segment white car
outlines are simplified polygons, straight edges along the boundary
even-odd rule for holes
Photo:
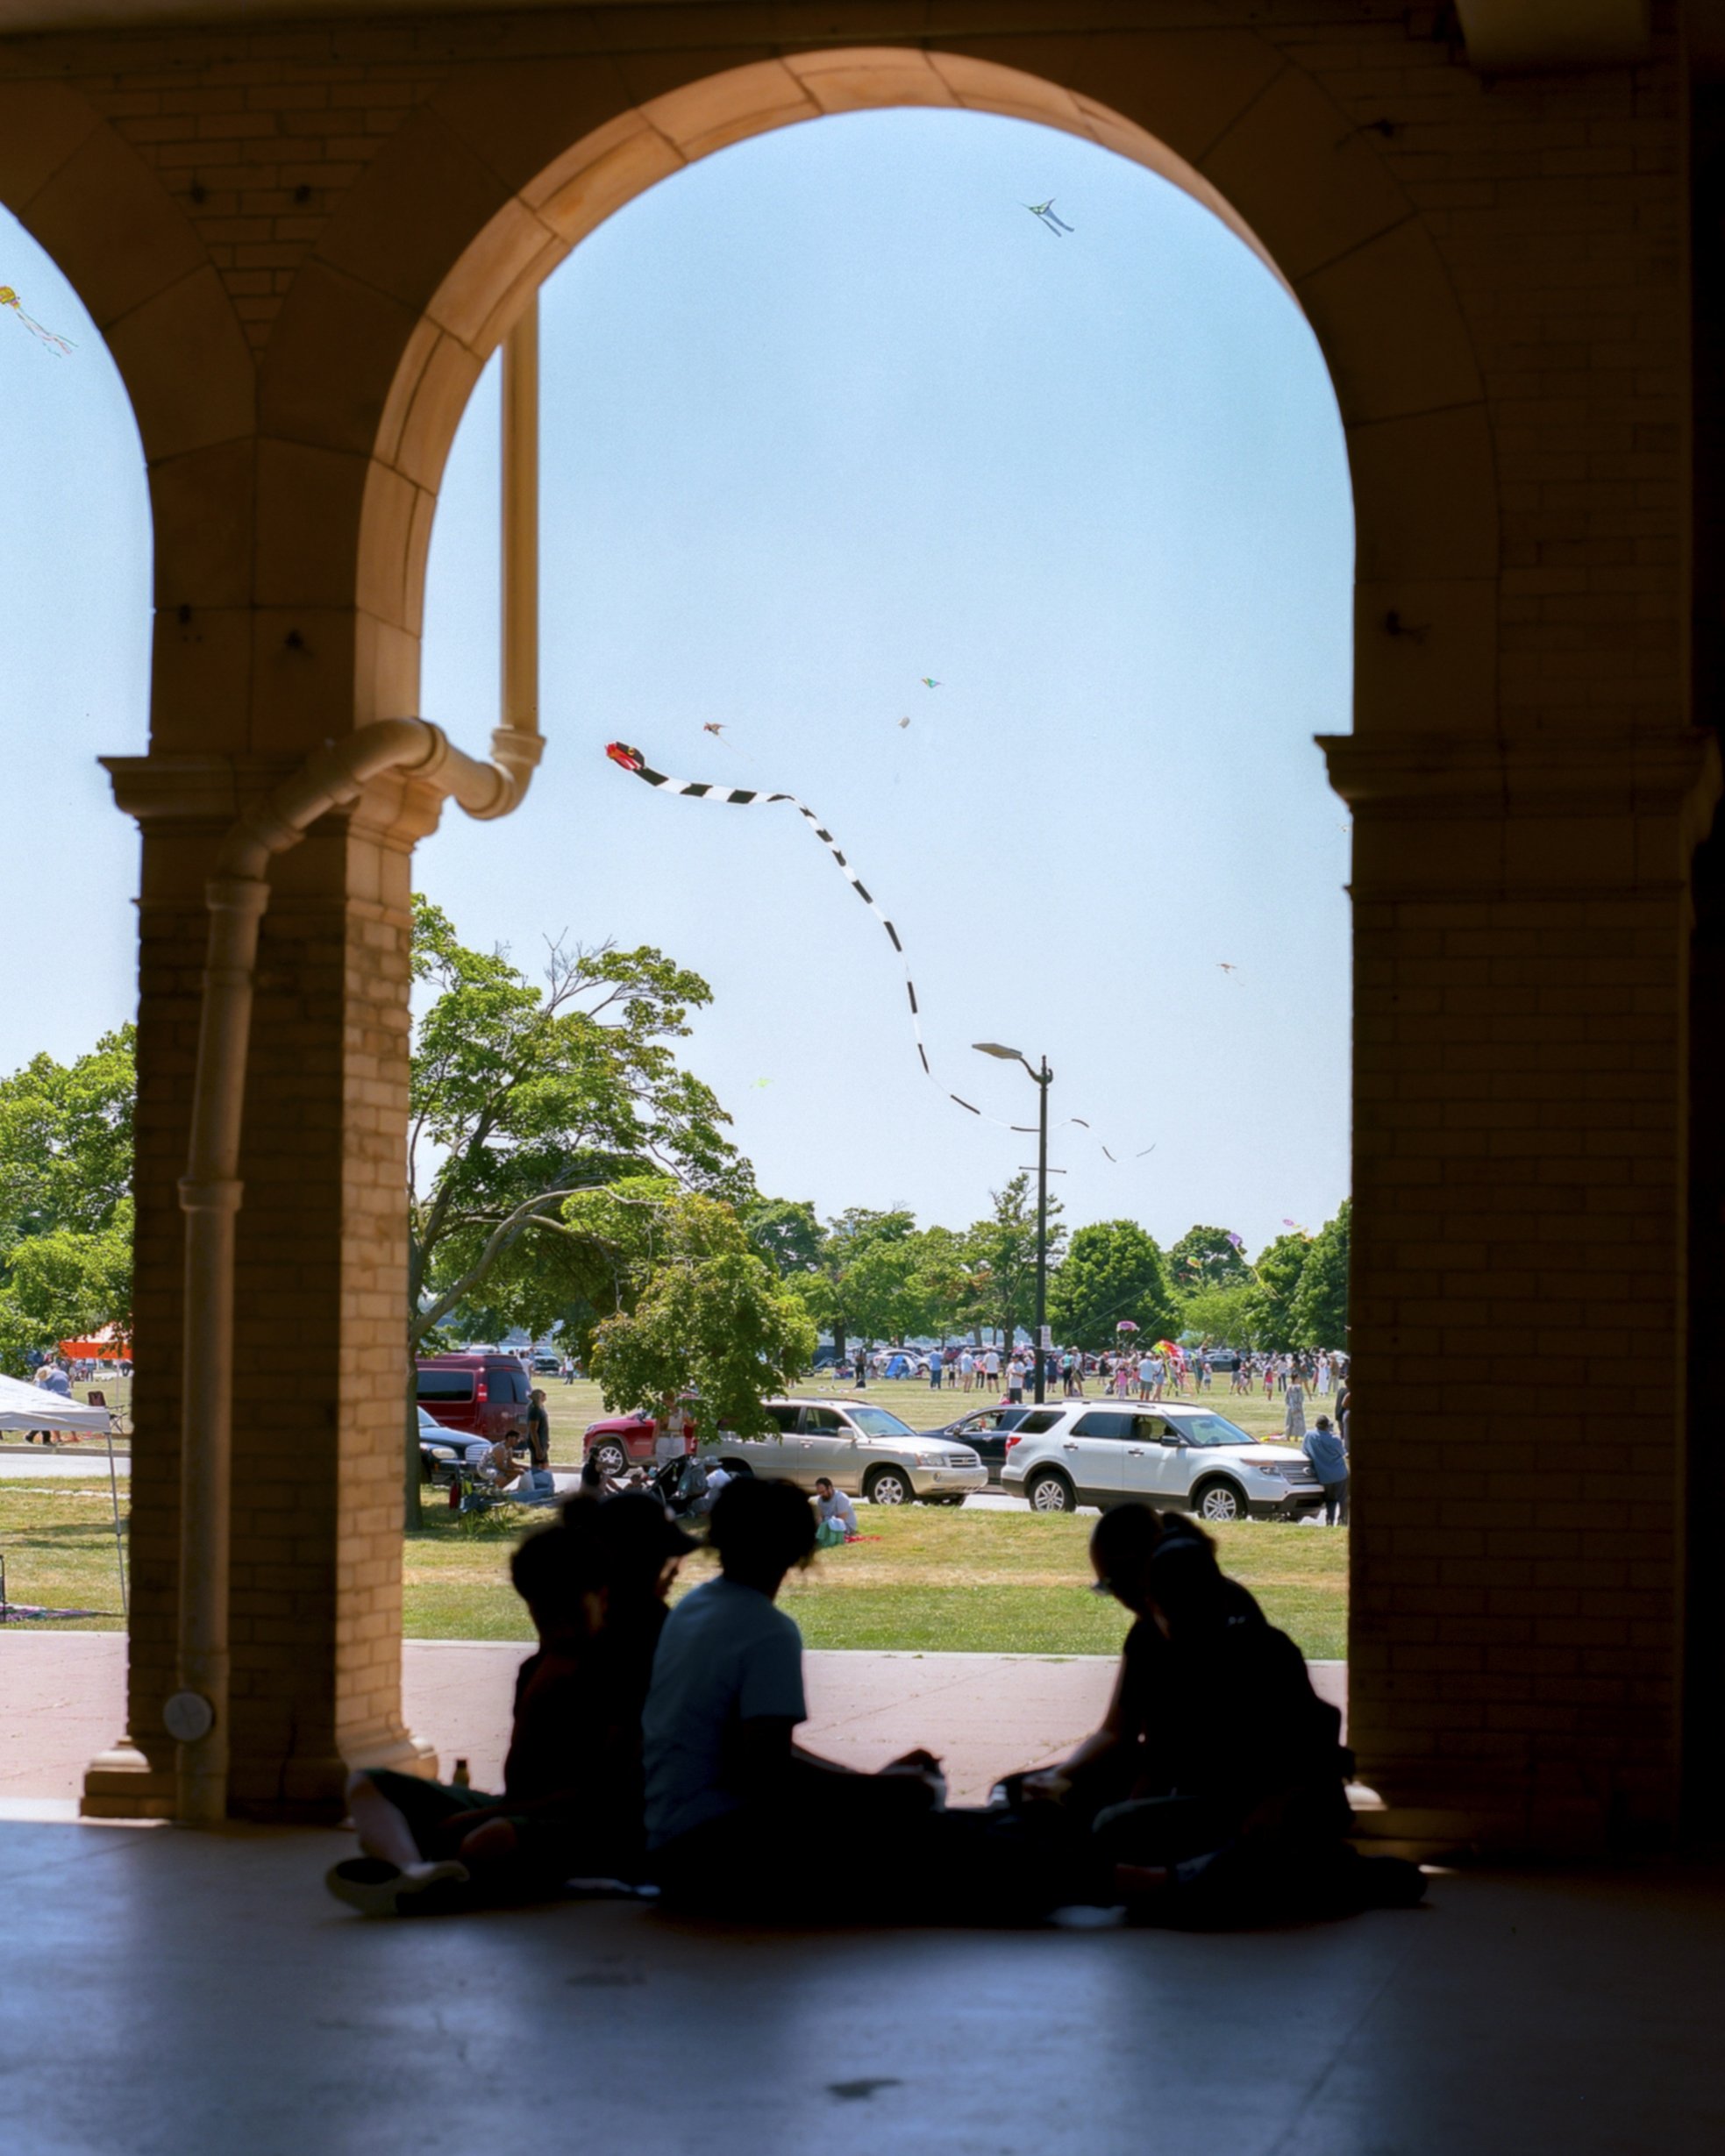
[[[779,1399],[762,1403],[781,1433],[776,1438],[741,1441],[724,1434],[715,1449],[722,1464],[766,1478],[790,1480],[811,1491],[817,1477],[827,1476],[840,1490],[884,1506],[920,1501],[957,1506],[972,1492],[987,1487],[987,1471],[974,1449],[946,1439],[919,1435],[891,1412],[863,1401]]]
[[[1074,1402],[1061,1410],[1051,1427],[1032,1434],[1011,1433],[1001,1478],[1006,1493],[1023,1496],[1034,1511],[1067,1512],[1081,1504],[1107,1507],[1136,1499],[1162,1509],[1190,1510],[1207,1522],[1222,1524],[1245,1519],[1296,1519],[1322,1505],[1322,1489],[1305,1454],[1292,1443],[1258,1443],[1244,1431],[1208,1407],[1175,1402],[1098,1404]]]

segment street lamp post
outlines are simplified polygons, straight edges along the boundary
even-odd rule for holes
[[[1044,1055],[1040,1060],[1040,1069],[1033,1067],[1021,1051],[996,1043],[974,1043],[975,1050],[997,1058],[1020,1062],[1038,1088],[1037,1218],[1033,1365],[1035,1402],[1040,1406],[1045,1400],[1044,1335],[1046,1331],[1048,1135],[1048,1099],[1052,1074]]]

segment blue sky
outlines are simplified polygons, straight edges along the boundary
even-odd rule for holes
[[[531,965],[545,934],[659,944],[714,985],[688,1057],[719,1092],[767,1191],[963,1224],[1030,1151],[947,1103],[947,1086],[1015,1121],[1035,1106],[1023,1074],[973,1055],[973,1040],[1005,1040],[1054,1064],[1056,1113],[1085,1115],[1116,1153],[1155,1152],[1116,1169],[1077,1130],[1054,1147],[1071,1221],[1128,1214],[1166,1239],[1203,1218],[1264,1241],[1289,1216],[1315,1227],[1346,1192],[1347,823],[1310,736],[1348,728],[1351,523],[1340,426],[1321,356],[1294,303],[1244,247],[1177,189],[1089,145],[1010,119],[918,110],[826,119],[735,146],[655,188],[595,232],[545,289],[544,724],[551,746],[527,807],[505,825],[475,827],[453,814],[420,852],[416,878],[475,943],[503,943]],[[90,758],[143,741],[148,542],[130,419],[105,357],[67,288],[24,237],[0,227],[0,278],[82,349],[60,363],[0,319],[14,513],[0,531],[14,768],[42,822],[11,850],[13,912],[0,1063],[76,1049],[129,1007],[134,844]],[[474,748],[496,715],[496,369],[475,395],[448,467],[431,561],[423,708]],[[893,951],[793,810],[681,802],[652,793],[602,760],[618,736],[677,776],[795,791],[823,815],[905,939],[939,1087],[920,1074]],[[1057,240],[1022,205],[1051,196],[1074,233]]]

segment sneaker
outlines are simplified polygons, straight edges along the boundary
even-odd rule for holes
[[[1392,1856],[1361,1856],[1358,1862],[1364,1907],[1379,1909],[1411,1909],[1422,1903],[1427,1889],[1426,1877],[1417,1864]]]
[[[404,1913],[432,1889],[467,1884],[470,1876],[465,1866],[454,1861],[418,1864],[404,1869],[381,1860],[363,1856],[339,1862],[325,1876],[325,1885],[337,1898],[367,1916],[388,1916]]]

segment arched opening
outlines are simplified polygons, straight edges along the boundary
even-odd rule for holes
[[[9,1789],[70,1799],[89,1749],[111,1739],[124,1687],[124,1632],[129,1589],[131,1135],[134,1080],[136,836],[116,821],[97,756],[146,743],[148,694],[153,524],[139,427],[119,366],[72,279],[9,209],[0,211],[0,408],[6,411],[9,512],[0,532],[9,729],[8,932],[0,957],[0,1369],[11,1379],[50,1378],[38,1397],[51,1401],[62,1373],[71,1405],[107,1406],[114,1423],[112,1480],[99,1428],[27,1431],[20,1419],[28,1402],[10,1398],[0,1453],[0,1561],[4,1564],[4,1616],[33,1634],[69,1626],[110,1636],[43,1645],[79,1654],[91,1725],[69,1728],[49,1713],[32,1714],[26,1759],[9,1775]],[[11,1669],[18,1697],[34,1704],[41,1655]]]
[[[1347,828],[1310,737],[1348,726],[1351,521],[1342,432],[1324,364],[1286,286],[1204,204],[1088,140],[989,115],[926,110],[848,115],[745,142],[659,183],[592,233],[541,291],[545,713],[555,749],[510,830],[503,874],[492,835],[448,826],[417,857],[416,879],[479,950],[505,944],[531,978],[541,934],[660,948],[715,985],[684,1059],[716,1089],[764,1193],[813,1200],[820,1217],[902,1208],[959,1246],[1037,1149],[1002,1127],[1023,1117],[1011,1075],[976,1065],[972,1040],[1030,1036],[1058,1066],[1052,1185],[1061,1234],[1127,1218],[1169,1252],[1196,1222],[1224,1222],[1257,1256],[1296,1217],[1318,1230],[1346,1195]],[[476,389],[443,476],[428,585],[424,710],[459,736],[486,722],[496,693],[497,362]],[[866,1622],[873,1647],[1106,1652],[1108,1612],[1043,1587],[1080,1566],[1088,1519],[1045,1533],[1036,1579],[978,1592],[997,1514],[1023,1509],[994,1490],[974,1499],[901,1633]],[[749,818],[648,795],[598,759],[617,736],[663,767],[727,785],[790,786],[816,806],[903,934],[936,1085],[918,1067],[894,954],[784,809]],[[1250,1526],[1232,1557],[1316,1660],[1339,1659],[1345,1621],[1345,1536],[1299,1595],[1275,1576],[1277,1531]],[[407,1558],[408,1639],[447,1629],[440,1513]],[[922,1430],[980,1407],[919,1380],[875,1382],[870,1398]],[[579,1465],[581,1427],[605,1411],[587,1382],[549,1387],[554,1467]],[[460,1313],[475,1341],[527,1320],[499,1276]],[[1280,1400],[1232,1392],[1227,1366],[1211,1378],[1211,1410],[1280,1429]],[[826,1647],[849,1639],[849,1606],[824,1583],[801,1619]],[[1024,196],[1053,197],[1082,230],[1072,245],[1033,223]],[[1114,1315],[1184,1334],[1156,1295]],[[952,1105],[948,1088],[987,1105],[987,1123]],[[984,1328],[953,1299],[960,1340]]]
[[[352,318],[375,381],[380,419],[369,448],[358,548],[357,717],[416,706],[425,569],[435,498],[455,429],[489,352],[530,295],[585,233],[668,171],[732,141],[823,114],[872,106],[943,104],[1046,121],[1155,169],[1224,218],[1291,286],[1318,336],[1344,411],[1358,527],[1354,741],[1331,736],[1330,758],[1350,795],[1373,783],[1374,759],[1387,739],[1464,716],[1467,728],[1489,727],[1493,700],[1496,524],[1489,450],[1472,350],[1429,239],[1369,143],[1310,82],[1247,39],[1232,41],[1219,73],[1201,82],[1219,55],[1158,40],[1153,68],[1141,52],[1109,82],[1130,87],[1133,117],[1099,98],[987,62],[910,51],[827,54],[738,69],[602,115],[587,100],[590,132],[567,150],[570,102],[557,81],[474,82],[470,96],[446,93],[421,134],[407,129],[324,244],[323,282],[306,286],[308,310],[280,331],[271,359],[303,367],[315,334],[310,305]],[[417,260],[384,241],[415,201],[417,168],[471,159],[476,184],[452,214],[463,233],[427,232]],[[266,426],[288,417],[285,371],[263,387]],[[1356,1249],[1385,1220],[1368,1201]],[[362,444],[357,432],[340,440],[345,471]]]

